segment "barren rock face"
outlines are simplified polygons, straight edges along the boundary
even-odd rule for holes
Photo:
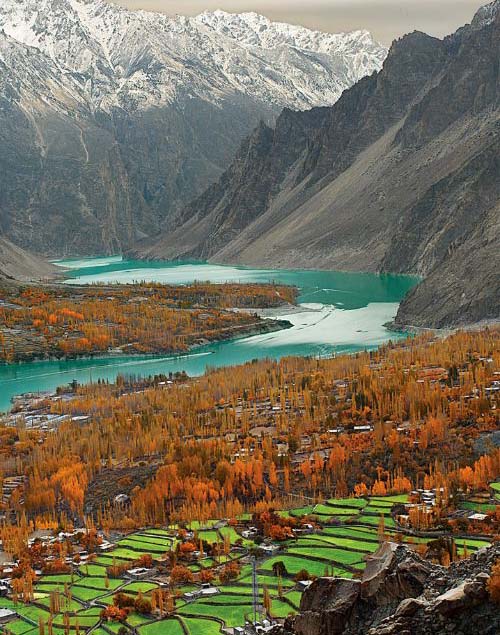
[[[443,42],[421,33],[411,33],[393,45],[381,71],[363,79],[345,92],[334,106],[300,113],[284,110],[274,128],[263,126],[245,141],[231,166],[213,186],[183,209],[174,225],[167,227],[158,240],[132,249],[140,257],[202,257],[218,262],[286,268],[317,268],[418,274],[426,279],[402,302],[395,324],[435,328],[464,325],[498,317],[500,310],[500,278],[497,274],[500,245],[500,82],[499,77],[500,3],[490,5],[487,20],[480,16]]]
[[[30,254],[6,240],[0,236],[0,281],[7,280],[18,281],[41,280],[56,277],[61,271],[61,269]]]
[[[385,587],[388,580],[388,574],[394,567],[396,560],[395,552],[398,546],[394,543],[386,542],[381,546],[377,552],[367,559],[367,564],[363,574],[361,586],[361,597],[365,599],[381,597],[381,590]]]
[[[273,22],[255,14],[235,15],[219,12],[190,17],[128,11],[107,0],[1,0],[0,13],[0,232],[23,247],[54,255],[116,253],[140,239],[157,234],[165,221],[167,228],[179,210],[221,175],[244,137],[262,120],[271,122],[285,106],[299,110],[334,104],[344,89],[381,66],[387,50],[373,41],[369,33],[329,34]]]
[[[294,623],[297,635],[340,635],[349,619],[353,607],[358,600],[360,595],[361,584],[359,581],[339,578],[320,578],[311,585],[305,592],[301,601],[301,612]]]
[[[369,557],[365,575],[359,580],[328,578],[317,579],[303,595],[299,614],[286,622],[285,627],[275,635],[469,635],[473,633],[484,635],[497,635],[500,630],[500,610],[488,599],[487,584],[491,567],[500,556],[500,545],[479,551],[466,560],[457,562],[446,568],[426,562],[405,546],[386,543],[373,556]]]

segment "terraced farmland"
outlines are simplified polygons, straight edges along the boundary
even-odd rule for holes
[[[200,588],[197,583],[177,587],[173,615],[162,619],[132,611],[123,623],[111,622],[102,625],[100,614],[103,608],[113,603],[113,595],[119,591],[135,599],[139,594],[149,600],[160,582],[152,577],[135,581],[125,575],[120,578],[108,578],[106,566],[123,563],[129,566],[143,554],[151,554],[156,562],[165,562],[167,552],[180,548],[177,528],[152,528],[126,536],[116,543],[116,548],[110,553],[99,555],[95,562],[80,565],[72,574],[44,575],[37,581],[34,601],[28,604],[16,604],[10,599],[0,597],[0,608],[12,608],[19,616],[0,630],[11,635],[37,635],[39,620],[47,623],[49,619],[50,594],[58,590],[60,597],[60,609],[54,616],[53,635],[64,635],[65,624],[82,633],[91,629],[93,635],[117,633],[122,626],[131,634],[134,628],[141,635],[219,635],[223,626],[240,626],[252,612],[252,570],[247,558],[248,550],[258,547],[253,540],[241,537],[241,530],[251,524],[251,517],[245,514],[237,527],[215,520],[204,523],[193,523],[189,529],[195,532],[193,540],[222,544],[230,540],[230,553],[200,557],[189,564],[190,569],[196,576],[201,570],[213,568],[216,575],[225,562],[238,561],[241,567],[237,579],[221,583],[215,578],[218,594],[187,599],[183,594]],[[391,539],[397,531],[391,515],[391,505],[407,501],[404,496],[351,499],[331,499],[316,505],[279,512],[284,517],[308,514],[312,522],[318,521],[316,528],[281,543],[277,554],[259,556],[257,560],[257,576],[261,604],[265,588],[270,596],[270,614],[276,618],[283,618],[298,610],[301,594],[295,577],[333,575],[352,578],[365,568],[365,557],[376,551],[379,545],[378,524],[383,514],[386,536]],[[467,537],[456,540],[459,553],[466,547],[469,552],[488,544],[485,540]],[[427,539],[399,534],[403,541],[416,544]]]

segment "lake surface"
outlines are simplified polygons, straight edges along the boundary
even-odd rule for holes
[[[280,358],[287,355],[324,356],[373,348],[387,341],[401,336],[387,330],[383,325],[394,317],[401,299],[418,281],[416,277],[320,271],[276,270],[260,270],[191,262],[178,263],[125,261],[120,257],[60,261],[68,270],[67,284],[83,284],[146,281],[155,281],[171,284],[186,284],[194,281],[229,282],[276,282],[297,286],[300,290],[299,300],[300,310],[295,313],[275,316],[291,321],[292,329],[208,345],[188,355],[172,357],[136,356],[37,362],[0,367],[0,411],[9,409],[11,397],[20,393],[52,390],[75,379],[81,383],[103,379],[114,380],[118,374],[139,375],[150,375],[184,370],[192,376],[202,374],[206,368],[238,364],[257,358]]]

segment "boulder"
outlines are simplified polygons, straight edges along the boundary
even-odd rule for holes
[[[466,595],[474,600],[483,600],[488,597],[488,593],[487,589],[486,584],[489,578],[488,574],[479,574],[472,579],[465,582],[464,591]]]
[[[319,578],[305,591],[302,597],[300,607],[300,614],[296,617],[294,626],[296,635],[341,635],[344,631],[352,610],[360,596],[361,581],[339,578]]]
[[[463,610],[472,603],[470,596],[466,595],[465,588],[467,583],[463,581],[463,583],[449,590],[436,598],[434,606],[440,614],[446,617],[449,617]]]
[[[394,614],[395,617],[408,617],[412,616],[419,610],[426,607],[427,603],[421,599],[411,598],[405,598],[399,605],[396,610]]]
[[[361,595],[363,599],[370,598],[377,595],[381,587],[385,582],[388,574],[396,566],[396,551],[399,545],[397,543],[385,542],[381,546],[375,553],[367,558],[367,564],[361,580]]]
[[[414,557],[401,545],[397,543],[386,542],[371,556],[367,557],[367,565],[361,580],[361,596],[364,600],[375,602],[378,606],[395,603],[406,597],[415,597],[421,594],[424,588],[431,569],[429,565],[421,560]]]

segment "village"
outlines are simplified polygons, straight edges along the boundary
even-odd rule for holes
[[[314,506],[305,514],[301,509],[241,516],[237,519],[191,523],[191,527],[147,528],[133,533],[111,532],[105,534],[90,526],[57,532],[30,531],[27,554],[20,560],[6,561],[4,552],[0,567],[0,622],[8,633],[36,631],[46,624],[56,633],[58,628],[69,631],[116,632],[111,625],[122,624],[123,632],[154,633],[177,633],[179,625],[197,633],[201,627],[228,634],[265,633],[278,621],[297,610],[300,595],[317,575],[332,574],[349,577],[361,575],[367,560],[385,539],[411,544],[421,552],[432,551],[433,556],[444,563],[456,560],[488,545],[492,535],[456,535],[452,541],[444,540],[442,531],[414,531],[409,522],[415,511],[433,513],[439,491],[420,491],[409,495],[331,500]],[[493,483],[488,500],[483,496],[482,505],[500,500],[500,483]],[[489,515],[474,513],[468,519],[482,524]],[[117,504],[128,505],[127,497],[119,494]],[[498,529],[499,519],[492,515],[491,520]],[[4,546],[12,551],[16,547],[8,542]]]
[[[2,628],[9,635],[86,632],[149,635],[209,635],[265,632],[299,609],[301,595],[316,577],[327,575],[358,579],[385,540],[405,544],[430,560],[447,565],[491,544],[500,534],[500,453],[497,447],[500,374],[494,333],[479,332],[472,336],[458,333],[446,340],[427,336],[372,352],[329,360],[288,359],[281,362],[261,361],[236,369],[221,369],[193,379],[182,373],[142,379],[122,377],[116,384],[68,385],[52,393],[19,396],[1,423],[3,454],[0,601]]]

